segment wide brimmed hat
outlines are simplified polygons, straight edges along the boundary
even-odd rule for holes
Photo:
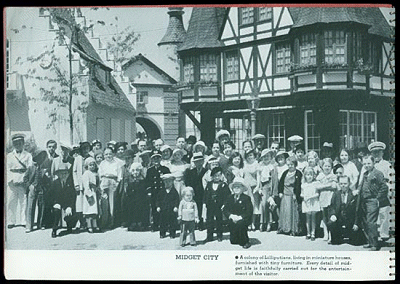
[[[161,145],[160,151],[162,152],[168,149],[172,152],[172,150],[171,146],[170,146],[166,144],[162,146]]]
[[[146,156],[146,155],[150,157],[150,155],[152,151],[148,150],[146,150],[142,152],[139,154],[139,157]]]
[[[262,158],[267,155],[271,153],[272,155],[275,151],[272,149],[269,148],[267,149],[262,150],[260,157],[261,158]]]
[[[261,139],[266,139],[265,135],[261,134],[257,134],[253,136],[252,139],[252,140]]]
[[[47,151],[43,150],[36,150],[34,153],[32,160],[36,163],[40,164],[46,159],[47,155]]]
[[[226,136],[230,137],[230,135],[229,131],[228,131],[224,129],[223,129],[219,131],[218,131],[216,135],[216,139],[219,140],[220,137],[224,135],[228,135]]]
[[[205,151],[207,151],[207,147],[203,141],[201,140],[197,141],[193,146],[193,150],[194,149],[198,146],[200,146],[204,147]]]
[[[135,154],[135,152],[133,150],[129,149],[125,151],[124,154],[124,158],[134,158]]]
[[[84,146],[88,146],[90,149],[91,151],[92,149],[92,144],[91,146],[90,142],[86,141],[82,142],[80,142],[79,146],[81,150]]]
[[[243,178],[239,177],[235,177],[231,184],[229,186],[230,189],[233,190],[233,186],[238,185],[240,185],[242,189],[242,192],[244,192],[248,190],[249,189],[245,182]]]
[[[72,150],[72,148],[71,144],[65,141],[60,141],[60,148],[70,150]]]
[[[102,145],[101,141],[97,139],[96,139],[92,141],[92,146],[96,145],[94,144],[98,144]]]
[[[324,142],[323,145],[323,147],[333,148],[333,143],[328,142]]]
[[[281,150],[279,151],[278,151],[275,157],[276,162],[277,160],[277,158],[282,155],[285,157],[286,160],[289,156],[289,154],[285,151]]]
[[[185,155],[186,153],[186,151],[182,149],[178,148],[175,148],[172,153],[172,155],[174,155],[179,152],[183,154],[181,155]]]
[[[79,152],[80,148],[80,145],[74,144],[72,147],[72,151],[71,149],[70,155],[72,155]]]
[[[193,135],[191,135],[186,138],[186,143],[188,143],[195,144],[197,140],[197,138]]]
[[[301,136],[297,135],[292,135],[294,136],[290,136],[288,139],[288,141],[293,142],[298,142],[303,141],[303,138]]]
[[[370,152],[374,150],[385,150],[386,148],[386,147],[385,143],[377,141],[376,142],[372,142],[372,143],[368,145],[368,149]]]

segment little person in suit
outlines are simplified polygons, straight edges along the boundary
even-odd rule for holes
[[[190,243],[193,247],[196,245],[195,234],[195,223],[199,223],[199,217],[197,204],[193,199],[194,193],[194,189],[191,187],[185,187],[182,191],[182,195],[183,197],[179,205],[178,212],[178,219],[181,223],[181,229],[180,244],[182,247],[185,246],[188,234],[190,238]]]
[[[231,244],[238,244],[246,249],[251,246],[249,242],[248,231],[248,227],[252,220],[253,206],[251,200],[249,196],[242,193],[249,189],[245,184],[244,179],[240,177],[236,177],[230,185],[233,194],[228,197],[223,207],[223,211],[225,215],[229,220],[230,240]]]
[[[164,189],[159,192],[157,196],[156,207],[160,215],[160,238],[165,238],[167,230],[169,230],[170,238],[175,238],[175,236],[177,225],[177,215],[179,204],[179,195],[177,191],[174,187],[174,181],[175,177],[171,174],[164,174],[161,178],[163,179],[164,185]]]
[[[222,207],[227,197],[230,193],[229,187],[226,183],[222,181],[223,173],[221,167],[217,167],[212,169],[211,173],[212,181],[208,182],[204,193],[203,206],[204,212],[206,209],[207,235],[206,242],[209,242],[213,240],[213,234],[215,228],[216,230],[218,241],[222,241],[223,227],[222,211]]]

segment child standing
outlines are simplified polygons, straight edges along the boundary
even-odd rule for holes
[[[192,246],[196,246],[195,233],[195,223],[199,222],[198,208],[196,203],[193,199],[194,193],[194,189],[191,187],[185,187],[182,191],[182,195],[183,197],[179,205],[178,212],[178,219],[181,223],[181,229],[180,244],[182,247],[185,246],[188,234],[190,238],[190,243]]]
[[[317,189],[320,193],[319,198],[320,205],[322,213],[322,225],[324,232],[324,240],[329,242],[329,234],[327,226],[328,218],[328,206],[330,205],[333,193],[337,186],[337,177],[332,171],[333,162],[331,158],[324,158],[322,161],[322,172],[315,179],[320,183],[317,185]]]
[[[254,206],[259,205],[261,214],[260,219],[260,231],[270,231],[273,222],[277,221],[276,206],[275,200],[278,195],[278,177],[277,172],[275,166],[273,162],[273,158],[274,150],[270,149],[264,149],[261,153],[259,170],[257,175],[258,191],[254,193],[254,197],[255,201]],[[257,202],[258,198],[261,201]]]
[[[311,239],[311,241],[315,241],[316,217],[316,213],[320,211],[319,194],[316,189],[315,174],[313,167],[306,167],[304,170],[303,181],[301,185],[301,197],[303,197],[302,208],[302,212],[306,214],[306,224],[307,232],[306,239]]]
[[[203,202],[203,206],[204,212],[206,209],[207,235],[206,242],[209,242],[213,240],[213,234],[215,228],[216,230],[218,241],[222,241],[222,226],[223,224],[222,207],[227,197],[230,193],[229,187],[226,183],[221,180],[223,175],[221,167],[217,167],[212,169],[211,174],[212,180],[207,185],[205,189]]]
[[[164,190],[161,190],[158,194],[156,203],[157,211],[160,215],[160,238],[165,238],[167,230],[169,230],[170,238],[175,238],[175,236],[177,225],[177,215],[179,203],[179,195],[177,191],[174,187],[174,175],[168,173],[168,174],[161,175],[164,183]]]
[[[83,213],[86,219],[87,226],[89,234],[99,230],[97,223],[98,209],[97,192],[99,189],[99,178],[96,172],[97,168],[95,159],[89,156],[84,163],[87,169],[82,176],[83,193],[85,197],[83,201]]]

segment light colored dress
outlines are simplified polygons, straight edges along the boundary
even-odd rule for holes
[[[82,177],[85,170],[84,168],[84,164],[85,158],[84,158],[80,155],[79,155],[75,157],[73,167],[73,175],[74,187],[79,186],[80,190],[75,193],[77,193],[76,198],[75,209],[77,213],[82,212],[83,212],[83,198],[84,200],[82,181]]]
[[[348,176],[350,179],[350,189],[352,190],[356,189],[356,185],[358,180],[359,174],[359,172],[356,166],[353,162],[350,161],[345,164],[342,164],[344,169],[343,174],[344,175]]]
[[[302,212],[305,213],[313,212],[317,212],[321,210],[319,202],[319,197],[316,188],[317,183],[316,182],[312,182],[310,183],[302,183],[301,186],[301,195],[304,199],[308,199],[302,201]]]
[[[247,186],[250,190],[243,192],[246,194],[250,197],[253,205],[253,212],[254,214],[258,214],[260,213],[254,213],[259,211],[255,205],[253,190],[257,185],[257,174],[259,167],[259,165],[257,161],[256,161],[251,164],[245,163],[243,170],[244,174],[244,181]]]
[[[261,193],[254,194],[255,204],[259,206],[259,211],[261,215],[260,222],[261,224],[265,224],[269,219],[267,214],[269,214],[268,205],[268,199],[275,196],[273,195],[278,195],[278,177],[276,168],[275,164],[271,163],[267,165],[260,163],[259,168],[260,179],[261,185]],[[258,204],[258,198],[261,199]]]
[[[174,184],[175,188],[177,191],[179,195],[180,198],[181,196],[181,192],[185,186],[184,179],[184,174],[186,170],[186,169],[190,168],[190,164],[182,163],[184,164],[178,165],[171,163],[169,166],[170,171],[173,176],[175,177]]]
[[[330,204],[334,190],[333,188],[331,189],[325,189],[320,192],[319,199],[320,206],[321,208],[325,208],[329,206]],[[323,185],[325,185],[331,182],[336,181],[337,181],[337,179],[336,175],[331,172],[331,173],[327,175],[322,172],[317,176],[316,181]]]
[[[97,196],[96,192],[99,184],[99,181],[97,173],[92,172],[88,170],[86,170],[83,175],[82,177],[83,191],[84,195],[83,206],[83,214],[86,215],[97,215],[98,213],[98,207]]]

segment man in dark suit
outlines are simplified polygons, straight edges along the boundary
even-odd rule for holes
[[[350,244],[359,245],[363,243],[364,237],[360,227],[360,195],[353,195],[352,191],[349,189],[350,181],[348,176],[342,176],[338,179],[340,190],[334,192],[331,200],[331,204],[328,209],[328,213],[329,219],[328,224],[328,228],[331,232],[331,244],[339,244],[343,243],[344,238],[348,238]]]
[[[151,155],[152,166],[147,170],[145,181],[146,181],[146,186],[150,199],[152,218],[152,232],[158,230],[159,226],[159,212],[157,212],[156,203],[158,193],[164,188],[163,180],[161,179],[162,175],[170,173],[170,171],[167,167],[160,165],[161,159],[161,152],[157,150],[153,150],[150,155]]]
[[[62,212],[63,209],[65,213],[65,220],[67,224],[67,233],[71,233],[73,228],[76,224],[78,219],[76,215],[75,208],[76,193],[74,185],[72,178],[72,172],[68,169],[60,169],[55,172],[55,179],[52,184],[49,194],[49,199],[51,203],[54,218],[53,221],[52,237],[55,238],[57,235],[57,229],[59,228]]]
[[[204,166],[204,157],[201,151],[193,154],[192,160],[196,168],[186,170],[184,178],[185,185],[194,188],[194,200],[197,204],[197,208],[199,208],[199,218],[200,222],[198,224],[198,228],[203,231],[203,220],[202,216],[203,200],[204,190],[202,182],[202,179],[207,170]]]

